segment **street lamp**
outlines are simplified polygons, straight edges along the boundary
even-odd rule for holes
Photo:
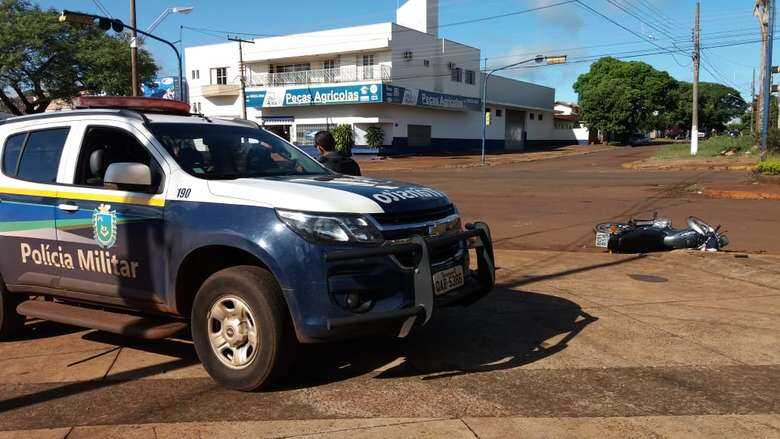
[[[165,20],[169,15],[174,14],[181,14],[185,15],[191,13],[195,7],[189,6],[185,7],[169,7],[163,10],[162,12],[152,23],[146,30],[146,32],[151,32]]]
[[[486,157],[485,158],[486,148],[486,132],[487,120],[486,111],[487,87],[488,79],[496,72],[524,64],[532,62],[539,64],[546,61],[547,65],[562,64],[566,62],[566,55],[548,56],[542,55],[538,55],[533,58],[514,63],[490,70],[487,74],[484,75],[483,82],[482,105],[482,132],[481,155],[481,165],[485,165]]]

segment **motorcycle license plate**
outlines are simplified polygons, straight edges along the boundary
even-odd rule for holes
[[[463,267],[459,266],[457,266],[435,273],[432,275],[434,295],[439,296],[464,285],[464,280]]]
[[[609,238],[610,240],[610,234],[601,232],[597,232],[596,235],[595,241],[595,245],[598,247],[604,248],[608,248]]]

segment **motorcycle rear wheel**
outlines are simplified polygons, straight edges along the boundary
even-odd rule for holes
[[[595,226],[594,231],[597,233],[616,233],[632,227],[630,224],[624,223],[614,223],[609,222],[605,223],[601,223]]]

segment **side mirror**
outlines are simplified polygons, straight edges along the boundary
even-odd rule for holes
[[[108,184],[112,184],[120,186],[124,185],[149,187],[152,183],[152,175],[149,166],[141,163],[112,163],[106,170],[104,178],[104,183]]]

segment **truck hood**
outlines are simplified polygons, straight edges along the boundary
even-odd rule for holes
[[[277,208],[303,211],[337,213],[398,213],[442,207],[451,203],[441,191],[423,186],[390,180],[382,180],[364,177],[330,176],[292,176],[286,177],[255,179],[241,179],[225,181],[208,181],[209,191],[216,197]]]

